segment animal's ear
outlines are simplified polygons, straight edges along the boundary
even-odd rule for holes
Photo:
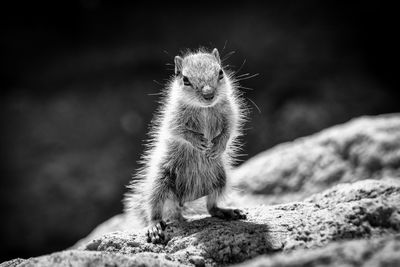
[[[217,59],[218,63],[221,63],[220,56],[217,48],[214,48],[212,52],[212,55]]]
[[[182,66],[183,58],[179,56],[175,56],[174,60],[175,66],[175,75],[180,75],[182,71]]]

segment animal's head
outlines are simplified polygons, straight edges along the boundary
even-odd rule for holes
[[[194,105],[205,106],[211,106],[215,103],[226,93],[227,88],[227,77],[221,65],[221,61],[218,50],[215,47],[211,53],[203,52],[191,53],[183,57],[177,56],[175,58],[175,71],[176,79],[184,99]]]

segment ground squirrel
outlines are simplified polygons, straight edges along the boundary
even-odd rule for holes
[[[125,196],[125,208],[127,213],[134,212],[148,225],[147,236],[149,242],[158,243],[164,240],[165,219],[170,218],[181,218],[180,212],[185,202],[207,196],[207,210],[213,216],[226,219],[245,219],[247,215],[238,209],[221,208],[217,206],[217,201],[225,189],[227,172],[232,168],[232,164],[238,148],[238,141],[244,119],[244,110],[242,101],[232,74],[223,68],[218,50],[214,48],[211,53],[202,49],[195,52],[189,52],[182,57],[176,56],[174,60],[175,64],[175,75],[171,80],[164,93],[161,107],[152,123],[150,134],[151,138],[141,161],[142,166],[133,178],[129,186],[131,190]]]

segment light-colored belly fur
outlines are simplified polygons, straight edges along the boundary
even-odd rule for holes
[[[168,149],[168,153],[166,153],[163,166],[170,170],[175,176],[175,182],[174,187],[176,196],[179,201],[191,201],[209,194],[225,185],[225,176],[224,167],[221,159],[208,159],[203,152],[197,150],[187,143],[175,140],[169,140],[167,145]]]

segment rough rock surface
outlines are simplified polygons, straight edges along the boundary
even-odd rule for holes
[[[248,219],[240,221],[225,221],[203,215],[191,216],[188,222],[179,225],[170,224],[167,229],[168,241],[166,245],[147,244],[143,231],[133,219],[121,214],[102,224],[70,250],[25,260],[19,259],[4,263],[0,266],[107,266],[111,265],[124,266],[204,265],[225,265],[235,263],[254,266],[262,265],[299,266],[320,265],[333,266],[344,265],[349,266],[391,264],[396,265],[400,260],[399,246],[400,218],[400,115],[388,115],[374,118],[363,118],[287,144],[282,145],[261,154],[238,168],[233,175],[239,181],[236,185],[247,193],[233,192],[231,203],[247,207]],[[277,205],[269,205],[276,202],[282,202]]]
[[[400,177],[400,114],[389,114],[375,117],[364,117],[352,120],[348,123],[332,127],[321,132],[308,137],[300,138],[292,142],[281,144],[254,157],[244,163],[234,171],[232,179],[235,186],[246,192],[247,197],[249,192],[259,196],[263,203],[273,204],[299,200],[313,193],[319,192],[336,184],[366,179],[379,179],[390,176],[395,177]],[[241,200],[245,203],[250,202]]]
[[[54,253],[49,255],[33,258],[27,260],[17,259],[0,264],[1,267],[10,266],[18,266],[22,267],[37,266],[63,266],[67,267],[72,266],[105,266],[103,267],[118,266],[124,267],[133,266],[180,266],[165,259],[160,258],[155,255],[148,254],[134,255],[124,255],[113,253],[96,252],[90,251],[72,250]]]
[[[271,256],[260,256],[255,259],[236,265],[239,266],[263,266],[267,267],[272,266],[289,266],[293,267],[319,266],[330,266],[334,267],[341,266],[400,266],[400,234],[393,236],[386,236],[382,238],[362,240],[343,241],[330,244],[325,247],[311,250],[301,249],[288,253],[284,253]]]
[[[400,184],[399,180],[369,180],[359,181],[352,184],[341,184],[319,194],[312,196],[304,201],[272,206],[262,205],[248,209],[248,219],[243,221],[224,221],[214,218],[207,217],[201,218],[179,225],[170,225],[168,229],[169,242],[165,245],[154,245],[146,242],[143,232],[139,231],[118,231],[106,234],[90,241],[71,252],[62,252],[21,262],[22,266],[32,264],[46,265],[46,263],[57,263],[56,259],[63,264],[70,254],[73,263],[78,265],[82,262],[90,264],[105,264],[115,259],[115,263],[126,264],[137,264],[139,259],[146,259],[145,265],[184,264],[207,265],[236,263],[253,258],[258,255],[276,253],[280,251],[290,251],[300,248],[314,248],[323,246],[332,241],[357,238],[368,238],[400,233]],[[98,251],[94,254],[84,254],[89,251]],[[127,257],[114,256],[122,254]]]

